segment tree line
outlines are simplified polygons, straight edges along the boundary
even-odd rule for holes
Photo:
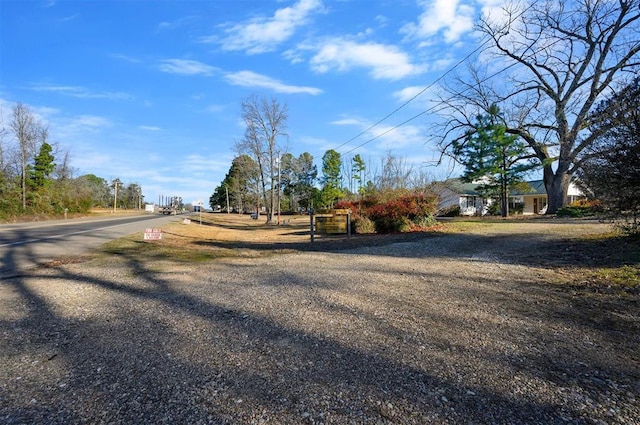
[[[499,15],[505,19],[488,16],[478,22],[477,28],[483,36],[482,57],[469,66],[468,73],[445,79],[439,99],[444,119],[435,136],[439,141],[442,153],[457,159],[462,147],[470,141],[469,134],[477,129],[477,117],[491,115],[496,105],[502,111],[499,120],[505,134],[516,137],[541,168],[548,199],[547,214],[553,214],[566,205],[568,184],[602,152],[592,147],[599,145],[605,132],[614,131],[612,120],[598,120],[598,105],[624,89],[640,69],[640,0],[573,0],[560,3],[551,1],[509,2]]]
[[[271,222],[276,211],[297,212],[314,208],[331,208],[339,202],[385,202],[411,194],[434,194],[436,183],[426,174],[404,159],[389,152],[378,165],[367,164],[360,154],[345,159],[336,150],[327,150],[322,158],[322,168],[319,174],[312,155],[307,152],[294,156],[281,141],[285,136],[287,108],[274,99],[252,97],[243,101],[243,113],[250,113],[250,117],[245,117],[248,127],[245,138],[236,144],[238,154],[220,185],[216,188],[209,201],[211,207],[240,212],[266,211],[267,222]],[[637,228],[640,212],[640,77],[635,79],[603,101],[589,114],[589,132],[598,135],[589,146],[589,155],[576,173],[577,182],[585,194],[614,215],[627,217],[631,226]],[[507,217],[509,192],[514,189],[526,192],[525,177],[533,170],[539,169],[540,165],[524,140],[516,135],[508,133],[504,117],[495,103],[488,108],[488,113],[478,115],[472,129],[468,130],[463,139],[454,140],[452,147],[457,161],[464,166],[463,181],[481,181],[477,188],[485,197],[499,200],[501,214]]]
[[[267,222],[272,222],[277,211],[298,212],[315,208],[332,208],[340,201],[353,201],[367,197],[388,199],[414,192],[425,192],[431,179],[421,170],[417,170],[406,160],[388,152],[379,164],[368,164],[360,154],[345,159],[337,150],[330,149],[323,154],[320,173],[314,162],[314,157],[307,151],[296,156],[288,150],[286,129],[288,114],[287,106],[275,99],[252,96],[242,101],[242,117],[246,125],[244,137],[235,144],[236,156],[223,180],[215,189],[209,200],[210,208],[241,212],[256,212],[265,211]]]
[[[532,171],[541,169],[548,202],[547,214],[555,214],[567,206],[567,190],[571,181],[577,181],[588,195],[605,201],[610,209],[621,213],[633,210],[629,202],[639,191],[632,165],[637,154],[637,128],[632,131],[638,96],[621,99],[623,93],[636,93],[637,79],[633,80],[640,69],[640,0],[574,0],[560,5],[555,2],[513,2],[504,7],[501,20],[487,17],[477,22],[477,28],[484,36],[481,54],[464,75],[453,75],[443,80],[440,92],[436,94],[441,126],[433,126],[443,159],[448,156],[464,167],[463,181],[485,181],[479,188],[487,196],[499,200],[502,214],[507,216],[509,191],[521,187],[524,178]],[[308,152],[296,157],[290,155],[285,144],[287,109],[276,101],[252,97],[242,102],[242,113],[246,126],[245,136],[236,145],[238,156],[224,181],[211,198],[212,205],[226,205],[227,193],[234,208],[265,206],[270,222],[276,206],[281,207],[278,194],[285,193],[286,208],[332,205],[339,199],[373,192],[395,184],[394,180],[406,180],[401,160],[390,155],[377,178],[364,178],[369,171],[357,155],[342,164],[339,152],[327,151],[323,157],[322,173],[318,177]],[[619,187],[610,186],[615,168]]]
[[[91,173],[75,177],[71,166],[69,153],[58,149],[57,143],[50,141],[48,126],[39,120],[28,106],[18,102],[13,106],[8,122],[0,121],[0,220],[11,220],[24,216],[37,216],[52,217],[70,213],[87,213],[94,207],[140,209],[144,202],[142,188],[136,183],[125,184],[118,178],[108,181]]]
[[[479,56],[465,74],[448,76],[435,96],[441,125],[432,126],[434,134],[424,136],[437,138],[443,160],[447,155],[465,168],[464,179],[485,178],[487,195],[500,200],[503,215],[507,215],[508,192],[518,185],[529,170],[541,169],[548,200],[547,214],[554,214],[566,207],[568,184],[575,179],[589,196],[601,200],[606,210],[632,217],[638,212],[636,165],[638,139],[634,111],[638,110],[637,77],[640,70],[640,0],[574,0],[566,2],[509,2],[500,17],[486,17],[476,24],[483,37]],[[211,196],[210,203],[239,210],[266,210],[269,223],[281,208],[293,211],[300,208],[329,207],[340,201],[424,189],[427,176],[391,153],[374,167],[358,156],[343,159],[338,151],[325,151],[319,173],[309,152],[293,155],[287,144],[288,107],[274,99],[251,97],[242,100],[241,109],[246,131],[235,147],[237,155],[224,179]],[[0,211],[3,216],[43,212],[79,211],[94,205],[131,206],[136,196],[140,205],[141,189],[131,185],[120,192],[126,195],[111,201],[119,185],[91,175],[73,178],[67,154],[60,154],[49,140],[48,131],[23,104],[16,105],[9,128],[0,134]],[[13,144],[4,142],[11,135]]]

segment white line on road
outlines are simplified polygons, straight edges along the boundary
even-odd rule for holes
[[[12,246],[41,241],[69,236],[98,231],[96,230],[101,230],[124,226],[132,224],[130,223],[121,224],[115,225],[96,228],[69,233],[49,236],[41,238],[36,239],[32,239],[21,241],[4,244],[0,244],[0,247],[5,247]]]

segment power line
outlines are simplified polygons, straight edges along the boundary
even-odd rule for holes
[[[401,105],[369,127],[350,139],[335,148],[337,150],[370,131],[372,129],[396,113],[428,90],[472,56],[482,49],[489,40],[485,40],[482,44],[459,61],[442,75],[422,89],[422,90],[406,101]]]
[[[438,107],[450,100],[470,89],[468,87],[467,89],[457,92],[453,95],[444,101],[440,101],[435,105],[419,113],[408,119],[385,131],[369,139],[363,143],[344,153],[346,155],[354,151],[379,138],[389,133],[423,115],[433,111]],[[483,83],[505,71],[517,65],[517,63],[514,63],[502,69],[487,77],[478,83]]]
[[[335,148],[337,150],[365,134],[396,113],[436,84],[453,71],[459,66],[485,47],[485,45],[492,40],[487,38],[475,49],[469,53],[462,59],[440,76],[411,98],[406,101],[394,110],[355,136]],[[367,144],[392,131],[435,109],[436,105],[422,112],[397,125],[372,138],[344,153],[345,155]],[[518,19],[525,13],[534,6],[535,2],[531,2],[528,6],[519,13],[497,32],[502,32],[514,21]],[[479,83],[483,83],[517,64],[514,63],[486,78]],[[469,88],[455,94],[458,95],[468,90]],[[444,101],[440,101],[437,106],[441,105]],[[453,99],[453,96],[447,100]]]

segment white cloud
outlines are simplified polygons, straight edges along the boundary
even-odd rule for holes
[[[362,121],[363,120],[352,118],[343,118],[345,119],[336,120],[331,122],[331,124],[336,125],[361,125]]]
[[[168,59],[162,61],[159,69],[164,72],[169,73],[183,75],[195,75],[212,76],[217,70],[217,68],[210,66],[198,61],[182,59]]]
[[[395,151],[404,147],[410,146],[421,147],[425,142],[426,137],[424,129],[418,126],[412,125],[406,125],[395,128],[393,125],[379,125],[370,131],[372,137],[376,137],[376,143],[379,149],[384,150],[390,150]]]
[[[112,122],[108,119],[103,117],[92,115],[78,115],[73,121],[74,125],[84,127],[97,128],[112,127]]]
[[[112,54],[109,56],[115,59],[121,60],[132,63],[139,63],[143,62],[140,59],[129,56],[122,54]]]
[[[94,133],[99,132],[104,129],[112,127],[113,123],[108,119],[103,117],[92,115],[80,115],[71,118],[65,117],[56,120],[57,122],[55,126],[56,132],[61,135],[61,140],[72,140],[80,138],[90,133]]]
[[[298,49],[288,49],[282,53],[282,56],[292,64],[297,64],[302,63],[306,60],[303,55],[301,51]]]
[[[81,15],[77,14],[73,14],[75,15],[72,15],[61,18],[58,19],[58,22],[66,22],[71,21],[76,19]]]
[[[266,76],[249,71],[240,71],[238,72],[226,74],[224,78],[231,84],[234,85],[248,87],[256,87],[269,89],[275,91],[273,92],[290,94],[303,93],[314,95],[322,93],[320,89],[311,87],[287,85],[279,81]]]
[[[441,105],[440,98],[438,94],[439,86],[437,85],[430,86],[410,86],[393,93],[393,97],[397,99],[399,103],[411,102],[409,104],[414,110],[425,111],[432,111]]]
[[[461,35],[473,29],[473,22],[474,8],[467,4],[463,4],[462,0],[420,0],[419,5],[423,8],[423,12],[419,17],[417,23],[412,23],[405,25],[400,31],[412,39],[429,39],[442,31],[445,41],[451,43],[458,41]]]
[[[194,16],[186,16],[170,21],[164,21],[159,23],[157,27],[158,30],[168,30],[177,29],[185,26],[198,18]]]
[[[507,23],[511,15],[508,11],[507,5],[508,1],[506,0],[480,0],[482,7],[482,14],[484,18],[493,23],[497,25]],[[512,4],[512,9],[517,11],[518,9],[513,9],[514,5]]]
[[[345,118],[331,122],[331,124],[338,125],[352,125],[357,127],[366,132],[362,135],[345,146],[342,150],[353,149],[351,148],[361,149],[365,146],[367,146],[371,154],[374,150],[381,154],[387,151],[396,151],[404,147],[411,146],[422,146],[425,141],[425,132],[423,128],[413,125],[405,125],[397,127],[393,125],[378,124],[371,129],[372,123],[365,119],[351,117],[353,118]]]
[[[87,150],[82,151],[80,155],[75,155],[79,152],[72,152],[72,165],[80,170],[94,174],[101,175],[105,178],[116,177],[116,176],[125,175],[118,171],[114,174],[110,174],[113,172],[112,165],[115,162],[111,156],[106,154],[100,154],[95,151]]]
[[[225,110],[226,108],[226,106],[221,104],[212,104],[206,107],[206,111],[212,113],[219,113]]]
[[[405,102],[410,100],[419,95],[421,95],[425,88],[418,86],[410,86],[395,92],[393,95],[401,102]]]
[[[388,25],[389,21],[389,20],[386,16],[380,15],[379,15],[375,17],[375,18],[376,23],[381,27],[385,27]]]
[[[409,55],[394,46],[374,43],[359,43],[349,40],[337,38],[328,40],[321,45],[316,46],[317,52],[309,62],[314,72],[325,73],[333,69],[340,71],[348,71],[354,68],[370,68],[371,76],[376,79],[388,79],[393,80],[420,73],[424,70],[423,67],[412,64]]]
[[[60,110],[56,108],[44,106],[29,106],[34,115],[36,119],[45,124],[47,124],[59,114]]]
[[[273,51],[278,45],[292,37],[296,30],[307,23],[312,13],[323,10],[322,0],[300,0],[293,5],[277,10],[272,17],[256,17],[245,23],[231,25],[225,31],[228,36],[221,38],[214,36],[203,39],[204,42],[218,42],[222,45],[223,49],[232,51],[243,50],[250,54],[255,54]]]
[[[161,131],[162,129],[162,128],[155,126],[150,126],[142,125],[137,127],[140,129],[146,131]]]
[[[37,84],[30,87],[35,91],[56,93],[73,97],[80,98],[106,99],[115,100],[128,100],[133,99],[133,96],[122,92],[108,92],[110,91],[100,92],[92,91],[87,88],[79,86],[44,85]]]
[[[228,158],[212,158],[197,154],[190,154],[181,159],[180,164],[180,169],[183,170],[186,174],[191,175],[202,173],[205,175],[213,170],[218,171],[226,171],[229,167],[230,162]]]

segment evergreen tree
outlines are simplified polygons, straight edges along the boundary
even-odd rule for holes
[[[315,184],[318,173],[316,165],[313,162],[313,157],[309,152],[304,152],[295,160],[295,171],[296,175],[295,180],[295,190],[300,196],[301,205],[309,209],[313,208],[314,202],[314,191],[316,191]]]
[[[280,202],[286,201],[289,212],[292,211],[296,202],[296,194],[295,185],[296,181],[295,166],[295,159],[291,153],[286,153],[280,157],[280,178],[279,176],[280,189],[285,197]]]
[[[523,183],[525,175],[537,165],[531,160],[535,157],[529,153],[528,145],[516,136],[507,133],[498,107],[494,104],[489,109],[489,114],[478,115],[475,127],[462,141],[455,143],[453,152],[457,159],[465,168],[462,180],[468,182],[483,181],[477,189],[486,196],[497,195],[501,202],[501,215],[504,217],[508,216],[508,198],[510,189]]]
[[[364,178],[364,173],[366,168],[365,163],[360,154],[356,154],[352,159],[352,178],[357,184],[357,188],[356,190],[358,194],[362,195],[363,190]]]
[[[230,168],[222,182],[214,191],[209,200],[210,205],[213,210],[217,206],[227,207],[227,199],[229,202],[229,209],[235,209],[242,213],[247,206],[259,202],[259,171],[256,163],[252,158],[247,155],[240,155],[233,160]]]
[[[336,200],[337,200],[343,196],[343,192],[341,188],[341,170],[342,162],[340,153],[334,150],[329,150],[324,153],[323,160],[322,171],[323,175],[322,180],[322,204],[326,207],[332,208]]]
[[[30,169],[30,180],[33,190],[37,190],[45,187],[50,180],[51,175],[55,169],[56,165],[54,162],[54,156],[52,153],[52,147],[48,143],[43,142],[40,147],[39,153],[34,157],[34,165]]]
[[[111,203],[112,199],[110,193],[109,183],[105,179],[92,174],[88,174],[77,177],[75,181],[77,195],[88,199],[91,206],[107,207]]]

